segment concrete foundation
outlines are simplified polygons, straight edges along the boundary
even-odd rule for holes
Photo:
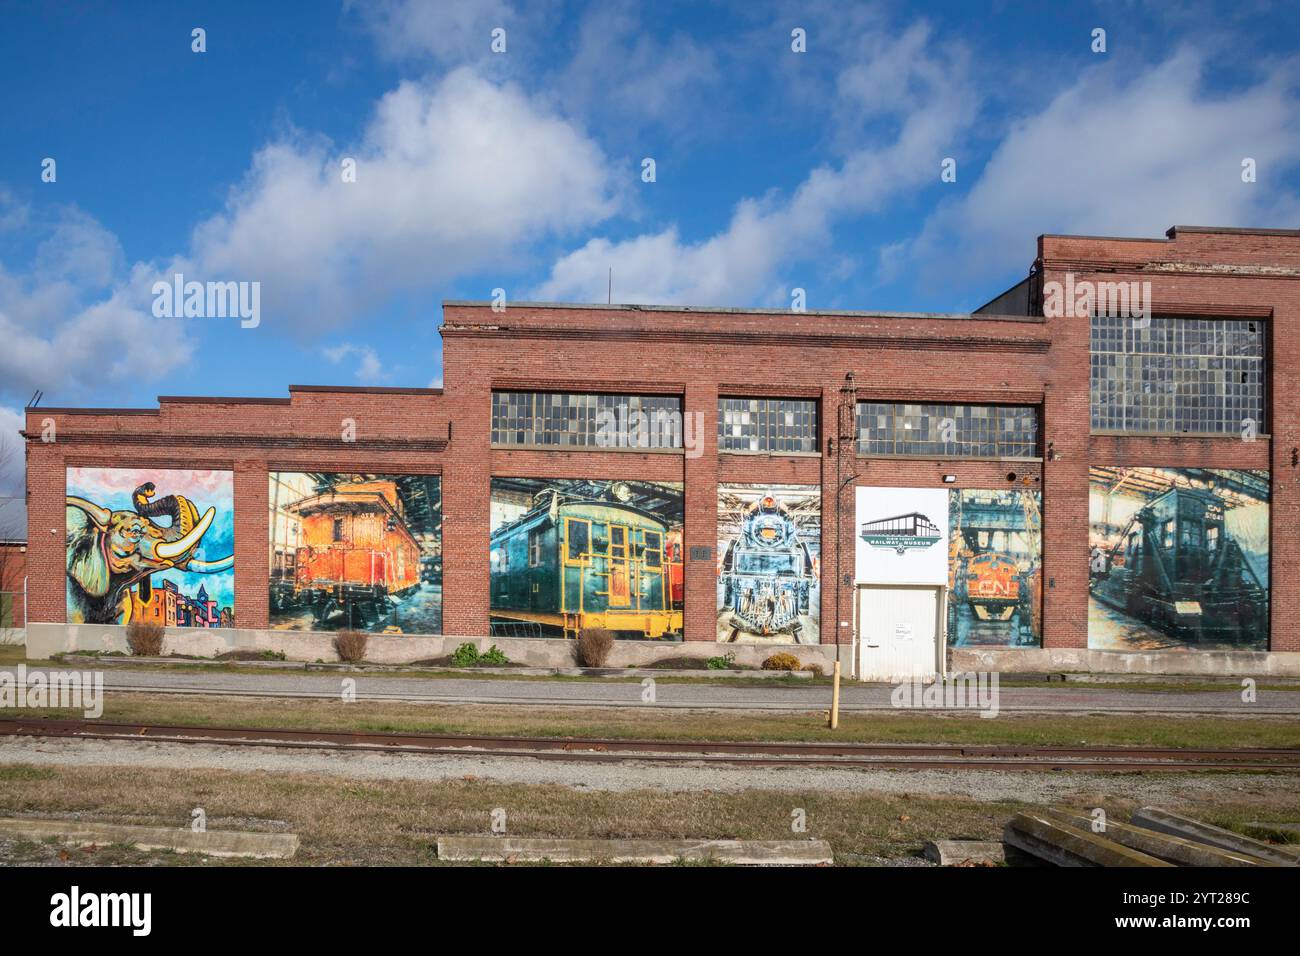
[[[1002,649],[997,648],[953,648],[949,650],[948,672],[998,672],[1003,674],[1026,673],[1096,673],[1173,675],[1262,678],[1267,677],[1300,677],[1300,652],[1172,651],[1133,652],[1051,648]]]
[[[370,634],[365,659],[372,664],[404,664],[447,656],[463,643],[473,643],[481,652],[495,644],[512,662],[537,667],[572,667],[576,641],[556,639],[386,635]],[[168,628],[164,642],[164,653],[211,658],[232,651],[281,652],[288,660],[338,662],[333,633],[247,629]],[[818,664],[829,674],[835,660],[836,646],[775,646],[768,644],[717,644],[704,642],[616,641],[606,666],[623,667],[642,665],[667,657],[685,656],[705,658],[734,653],[737,664],[757,667],[773,653],[789,652],[806,664]],[[55,654],[92,651],[129,653],[125,627],[110,625],[77,625],[30,623],[27,632],[27,658],[47,659]],[[846,670],[850,648],[842,644],[841,649]]]

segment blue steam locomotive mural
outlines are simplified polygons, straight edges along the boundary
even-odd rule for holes
[[[681,483],[560,479],[494,478],[491,485],[490,612],[492,634],[500,636],[576,637],[585,629],[608,629],[620,638],[681,639],[683,623],[681,595],[681,539],[684,509]]]
[[[1104,467],[1093,467],[1090,476],[1090,556],[1089,647],[1095,649],[1145,650],[1158,649],[1267,649],[1269,619],[1269,473],[1262,471]]]
[[[719,486],[718,543],[719,564],[717,638],[721,642],[820,643],[820,487],[735,484]]]

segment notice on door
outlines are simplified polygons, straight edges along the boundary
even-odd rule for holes
[[[909,623],[900,623],[895,623],[894,632],[894,637],[895,641],[912,641],[914,634],[913,624]]]

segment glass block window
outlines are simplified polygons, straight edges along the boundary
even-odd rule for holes
[[[1034,406],[987,405],[953,405],[859,402],[856,411],[857,453],[868,455],[902,455],[936,457],[1032,458],[1038,456],[1038,409]]]
[[[817,401],[768,398],[719,398],[717,421],[718,448],[720,452],[818,452]]]
[[[1251,419],[1257,431],[1263,431],[1265,372],[1265,333],[1262,321],[1151,317],[1148,327],[1139,327],[1132,318],[1095,316],[1091,320],[1090,351],[1091,385],[1091,423],[1093,430],[1142,433],[1240,434],[1245,419]]]
[[[678,428],[656,428],[654,435],[666,437],[672,444],[659,447],[681,447],[681,396],[633,395],[499,391],[492,394],[491,442],[495,445],[556,448],[600,447],[597,437],[598,421],[629,422],[629,431],[635,424],[632,414],[638,412],[647,417],[645,421],[662,421],[664,416],[674,415]]]

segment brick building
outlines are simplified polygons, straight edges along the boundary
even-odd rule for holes
[[[1163,240],[1042,235],[1027,279],[972,314],[833,312],[445,301],[443,389],[290,387],[288,399],[160,397],[158,409],[29,408],[27,418],[30,607],[29,654],[121,644],[121,621],[97,609],[73,622],[65,587],[72,538],[112,515],[167,528],[150,496],[128,504],[143,474],[223,477],[234,556],[183,551],[193,578],[231,575],[232,627],[173,632],[173,649],[277,648],[307,660],[330,655],[328,632],[343,623],[371,630],[374,660],[428,659],[466,639],[501,645],[514,660],[557,660],[569,654],[562,637],[600,602],[646,611],[626,634],[652,634],[650,608],[691,653],[758,661],[775,647],[875,677],[950,668],[1292,672],[1300,669],[1296,402],[1288,385],[1300,370],[1300,231],[1174,227]],[[356,485],[395,477],[402,495],[387,521],[425,543],[420,585],[394,596],[369,570],[339,582],[306,581],[294,501],[312,494],[344,514]],[[682,431],[668,442],[609,437],[628,409],[675,415]],[[535,577],[532,596],[509,593],[521,560],[540,574],[555,541],[560,609],[547,606]],[[683,645],[663,639],[619,642],[616,663],[683,653]],[[783,520],[801,557],[787,572],[744,546],[770,547]],[[194,524],[218,486],[196,479]],[[120,471],[119,497],[83,504]],[[641,515],[643,527],[601,514],[610,503]],[[783,606],[804,625],[787,631],[774,625]],[[531,536],[514,557],[505,542],[515,528]],[[568,505],[586,503],[598,517],[566,518]],[[138,590],[141,571],[123,567],[121,579]],[[358,566],[392,559],[369,550]]]

